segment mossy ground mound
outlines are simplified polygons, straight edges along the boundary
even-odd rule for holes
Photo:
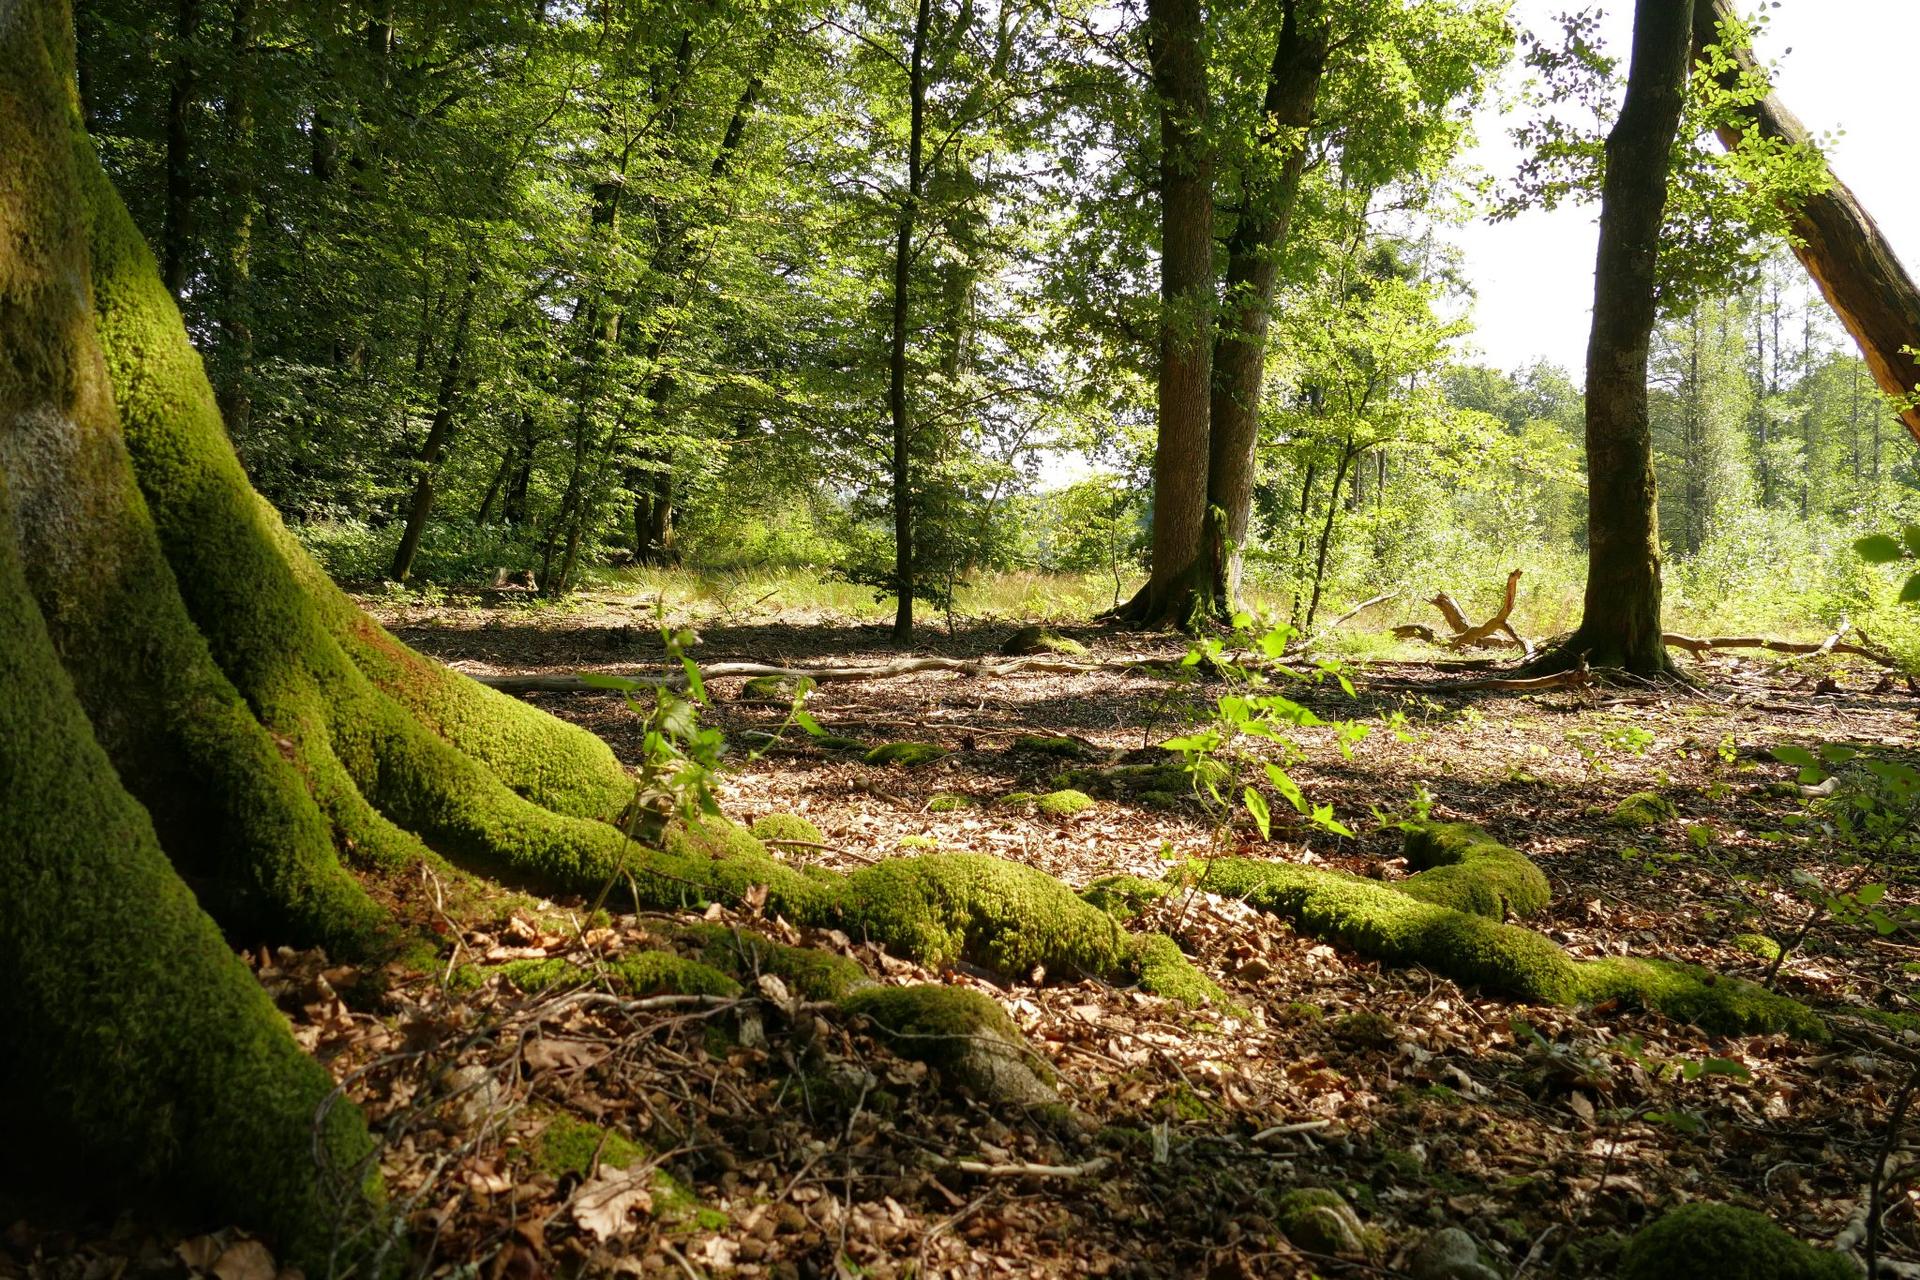
[[[896,742],[874,747],[864,755],[864,762],[870,765],[897,765],[910,768],[922,766],[936,762],[950,753],[948,748],[937,744],[918,742]]]
[[[1014,739],[1009,749],[1013,751],[1026,752],[1060,758],[1080,760],[1093,758],[1097,753],[1086,745],[1072,738],[1061,736],[1033,734],[1022,734]]]
[[[792,677],[764,675],[751,678],[744,682],[739,697],[741,702],[764,704],[791,705],[798,688],[797,682]]]
[[[1059,635],[1044,626],[1028,626],[1016,630],[1001,646],[1001,654],[1008,656],[1034,656],[1048,654],[1070,657],[1081,657],[1090,654],[1088,648],[1079,642]]]
[[[1453,979],[1504,994],[1554,1004],[1595,1003],[1612,1000],[1658,1012],[1720,1034],[1784,1032],[1815,1041],[1827,1037],[1825,1023],[1804,1004],[1747,982],[1684,964],[1623,956],[1576,961],[1553,941],[1529,929],[1501,922],[1505,912],[1521,915],[1547,905],[1545,879],[1523,855],[1499,845],[1477,829],[1453,824],[1428,824],[1408,830],[1407,844],[1421,860],[1447,859],[1397,884],[1368,880],[1340,872],[1248,858],[1222,858],[1194,869],[1204,886],[1292,920],[1301,929],[1389,963],[1423,965]]]
[[[1354,1210],[1338,1192],[1328,1188],[1297,1188],[1281,1198],[1276,1216],[1282,1231],[1297,1248],[1320,1255],[1362,1260],[1376,1265],[1386,1257],[1386,1239],[1378,1229],[1364,1225]]]
[[[1677,808],[1670,798],[1658,792],[1647,791],[1632,794],[1618,801],[1608,813],[1607,820],[1611,825],[1627,828],[1653,828],[1677,817]]]
[[[814,845],[823,843],[823,833],[811,822],[797,814],[766,814],[754,822],[751,831],[756,838],[767,843],[793,842]]]
[[[972,796],[955,793],[940,793],[931,797],[926,805],[928,813],[948,813],[957,812],[973,807],[976,802]]]
[[[1041,796],[1034,802],[1039,811],[1050,816],[1059,817],[1073,816],[1092,809],[1096,804],[1092,797],[1078,790],[1065,788]]]
[[[1860,1274],[1853,1261],[1835,1252],[1814,1247],[1798,1240],[1762,1214],[1724,1204],[1696,1203],[1674,1209],[1635,1235],[1623,1253],[1618,1280],[1857,1280]]]

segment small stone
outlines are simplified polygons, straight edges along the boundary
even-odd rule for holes
[[[1301,1188],[1288,1193],[1280,1203],[1278,1215],[1280,1228],[1296,1247],[1306,1252],[1328,1256],[1362,1259],[1377,1263],[1385,1254],[1385,1243],[1380,1231],[1364,1226],[1352,1208],[1339,1193],[1327,1188]]]
[[[1457,1227],[1447,1227],[1431,1233],[1423,1239],[1407,1260],[1408,1274],[1415,1280],[1501,1280],[1499,1273],[1482,1261],[1480,1247],[1471,1234]]]

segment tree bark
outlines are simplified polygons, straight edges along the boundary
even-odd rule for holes
[[[449,354],[437,390],[435,408],[418,461],[419,471],[390,573],[394,582],[407,582],[418,547],[433,506],[438,470],[456,425],[472,311],[479,275],[478,266],[470,268],[450,339]]]
[[[1204,17],[1200,0],[1148,0],[1147,34],[1154,88],[1160,104],[1161,301],[1150,579],[1121,616],[1148,625],[1194,626],[1214,612],[1207,548],[1211,329],[1214,306],[1212,153],[1206,134],[1209,112]]]
[[[909,125],[907,187],[897,211],[892,279],[888,398],[891,430],[891,499],[893,508],[896,610],[891,636],[897,644],[911,642],[914,629],[915,561],[911,452],[913,440],[908,387],[909,367],[910,291],[914,230],[924,187],[923,158],[927,88],[926,48],[931,20],[931,0],[918,0],[909,59]]]
[[[233,0],[230,45],[231,67],[225,91],[227,190],[232,222],[228,229],[226,272],[222,284],[219,402],[229,435],[244,442],[250,430],[254,357],[252,274],[252,243],[256,196],[254,170],[256,15],[254,0]]]
[[[1223,317],[1215,340],[1209,430],[1208,505],[1224,514],[1224,537],[1208,543],[1224,552],[1210,564],[1212,594],[1222,607],[1233,611],[1239,601],[1244,545],[1250,525],[1257,436],[1269,322],[1280,254],[1287,237],[1307,157],[1305,131],[1312,121],[1330,45],[1330,27],[1318,0],[1287,0],[1263,102],[1264,120],[1257,136],[1257,153],[1243,182],[1242,207],[1229,238]],[[1268,162],[1267,152],[1278,150],[1278,159]]]
[[[1589,479],[1589,563],[1582,622],[1565,644],[1536,663],[1534,673],[1573,666],[1584,658],[1590,667],[1620,667],[1639,675],[1663,675],[1673,670],[1661,637],[1662,592],[1657,501],[1647,389],[1651,337],[1656,318],[1657,261],[1672,150],[1682,112],[1691,46],[1693,0],[1637,0],[1632,61],[1622,112],[1607,140],[1593,320],[1587,359],[1586,439]]]
[[[1794,252],[1857,344],[1879,387],[1903,406],[1901,418],[1916,440],[1920,440],[1920,405],[1912,404],[1920,374],[1909,348],[1920,348],[1920,290],[1885,236],[1846,184],[1833,175],[1830,186],[1793,211]],[[1771,91],[1755,108],[1752,123],[1762,136],[1791,145],[1812,146],[1806,127]],[[1695,0],[1693,19],[1696,52],[1719,45],[1723,26],[1736,18],[1730,0]],[[1764,77],[1750,49],[1743,46],[1724,50],[1743,73]],[[1737,146],[1739,136],[1729,128],[1721,134],[1724,145]]]
[[[198,38],[199,0],[177,0],[174,33],[174,56],[165,121],[165,179],[161,258],[163,279],[177,300],[184,295],[191,259],[193,196],[192,160],[189,121],[197,88],[194,47]]]

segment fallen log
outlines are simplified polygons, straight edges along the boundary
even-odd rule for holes
[[[1502,604],[1496,613],[1480,624],[1471,623],[1456,600],[1443,589],[1428,600],[1443,616],[1451,631],[1451,635],[1441,636],[1425,624],[1409,623],[1393,627],[1393,635],[1403,639],[1418,639],[1457,650],[1476,647],[1491,647],[1495,637],[1501,635],[1531,658],[1534,651],[1533,645],[1511,625],[1510,616],[1517,600],[1517,587],[1523,571],[1515,568],[1506,581]]]
[[[1665,633],[1662,638],[1667,646],[1683,649],[1698,657],[1715,650],[1742,649],[1761,650],[1806,656],[1845,654],[1863,657],[1879,665],[1896,671],[1901,669],[1901,663],[1891,655],[1857,644],[1839,642],[1841,631],[1818,643],[1795,642],[1766,637],[1752,636],[1697,638],[1675,633]]]
[[[1071,673],[1132,668],[1155,669],[1176,665],[1164,657],[1132,656],[1103,660],[1082,660],[1040,656],[1021,658],[988,658],[973,660],[931,657],[899,659],[882,663],[811,667],[797,667],[745,662],[708,664],[700,667],[702,680],[766,677],[822,683],[887,679],[928,672],[946,672],[975,677],[996,677],[1032,671]],[[465,672],[479,683],[506,692],[619,692],[589,676],[512,674],[494,675]],[[638,688],[684,688],[687,681],[683,671],[660,674],[607,674],[609,679],[632,682]]]

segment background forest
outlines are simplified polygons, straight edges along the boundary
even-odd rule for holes
[[[899,587],[895,546],[909,544],[914,594],[938,609],[1008,613],[1088,612],[1132,593],[1150,540],[1158,136],[1136,32],[1101,6],[724,0],[678,4],[261,6],[250,0],[183,0],[157,39],[145,6],[110,1],[80,11],[80,71],[89,127],[186,313],[253,481],[337,577],[479,586],[526,572],[551,597],[604,573],[671,565],[858,613]],[[1300,192],[1278,267],[1246,555],[1250,597],[1304,627],[1378,593],[1492,592],[1514,566],[1529,570],[1520,612],[1538,633],[1571,626],[1585,549],[1581,394],[1569,371],[1543,363],[1507,372],[1473,362],[1469,282],[1436,230],[1481,206],[1558,200],[1572,183],[1493,181],[1463,166],[1469,119],[1516,53],[1500,7],[1406,0],[1344,11],[1312,124],[1279,139],[1259,127],[1265,14],[1228,17],[1216,34],[1214,131],[1226,209],[1238,177],[1280,146],[1299,146]],[[1824,632],[1844,616],[1902,641],[1883,581],[1836,549],[1912,517],[1917,491],[1912,443],[1803,274],[1759,220],[1739,232],[1745,267],[1669,301],[1656,340],[1654,415],[1670,610],[1678,625]],[[1564,96],[1569,61],[1538,41],[1520,46],[1541,102]],[[1610,85],[1620,66],[1586,65],[1587,84]]]

